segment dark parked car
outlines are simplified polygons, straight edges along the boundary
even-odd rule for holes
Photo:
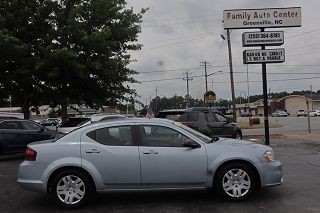
[[[51,139],[55,139],[55,131],[50,130],[32,121],[28,120],[9,119],[7,120],[0,120],[0,154],[15,153],[23,152],[26,150],[27,144],[37,141]]]
[[[229,122],[227,118],[221,114],[212,110],[208,108],[190,108],[186,109],[168,110],[160,111],[158,117],[160,118],[164,118],[177,121],[182,123],[187,126],[192,128],[210,137],[218,136],[225,137],[242,139],[242,132],[239,126],[235,123]]]
[[[43,126],[57,126],[61,123],[60,119],[56,118],[49,118],[47,119],[42,121],[39,123]]]

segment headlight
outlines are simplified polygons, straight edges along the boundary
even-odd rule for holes
[[[266,162],[270,162],[275,161],[274,153],[271,151],[266,151],[263,155],[263,156],[266,161]]]

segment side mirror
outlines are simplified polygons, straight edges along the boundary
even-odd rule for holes
[[[197,143],[191,140],[187,140],[189,141],[185,141],[183,144],[183,147],[188,147],[194,149],[202,147],[200,145],[200,144]]]
[[[43,128],[42,126],[39,131],[42,132],[46,131],[45,130],[44,126]]]

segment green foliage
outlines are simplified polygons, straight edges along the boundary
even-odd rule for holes
[[[127,9],[125,0],[63,0],[59,1],[45,0],[34,1],[24,0],[1,0],[0,5],[0,69],[2,76],[0,82],[0,99],[5,99],[11,94],[16,105],[20,105],[23,109],[28,110],[31,105],[37,106],[43,102],[53,106],[61,105],[64,119],[68,104],[80,104],[84,103],[92,107],[98,107],[102,105],[115,106],[123,100],[125,94],[136,94],[127,84],[136,82],[132,76],[137,72],[126,67],[132,60],[128,51],[139,50],[142,45],[136,44],[141,22],[142,13],[134,13],[132,9]]]

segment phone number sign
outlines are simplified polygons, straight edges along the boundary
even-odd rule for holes
[[[258,46],[264,45],[267,46],[278,46],[284,44],[284,32],[282,31],[270,31],[266,32],[246,32],[242,34],[242,39],[243,47]]]
[[[247,50],[243,51],[243,63],[246,64],[250,64],[269,63],[281,63],[285,61],[285,50],[284,48],[280,48],[278,49],[272,49],[258,50],[260,49],[254,50]]]

